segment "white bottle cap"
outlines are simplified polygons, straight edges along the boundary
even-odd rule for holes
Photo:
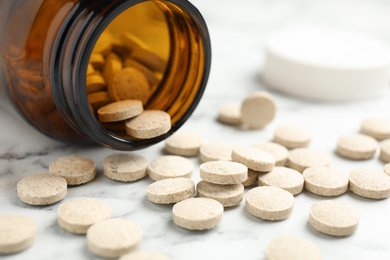
[[[268,39],[266,45],[266,60],[263,71],[263,79],[269,87],[293,96],[309,99],[327,101],[340,101],[360,99],[379,95],[388,84],[390,76],[390,48],[386,45],[377,40],[367,36],[349,32],[320,27],[299,26],[273,33]]]

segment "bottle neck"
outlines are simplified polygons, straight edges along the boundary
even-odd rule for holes
[[[89,59],[95,44],[103,30],[111,23],[114,18],[129,8],[143,1],[107,1],[101,0],[88,4],[84,3],[90,1],[80,1],[65,19],[54,42],[50,60],[50,83],[52,87],[52,93],[58,109],[69,125],[82,135],[91,140],[108,147],[121,150],[129,150],[140,149],[156,143],[166,138],[178,129],[189,117],[199,102],[207,83],[211,60],[211,48],[207,28],[203,19],[197,9],[188,2],[180,0],[155,1],[165,15],[170,35],[170,53],[167,70],[154,99],[149,102],[146,109],[159,109],[167,111],[172,117],[172,128],[167,134],[151,139],[139,140],[123,138],[115,135],[101,126],[90,109],[87,97],[86,86],[86,76]]]

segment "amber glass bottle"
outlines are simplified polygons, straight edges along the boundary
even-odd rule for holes
[[[1,99],[7,98],[27,121],[41,132],[53,138],[67,142],[94,142],[114,149],[125,150],[139,149],[161,141],[178,129],[189,117],[197,105],[204,91],[209,74],[211,59],[211,47],[206,24],[197,9],[185,0],[150,1],[134,0],[0,0],[0,93]],[[138,140],[124,137],[102,127],[91,110],[87,99],[86,84],[87,69],[90,56],[100,35],[106,30],[110,30],[112,36],[125,31],[135,35],[148,45],[153,51],[166,59],[167,64],[160,81],[153,95],[145,105],[145,109],[155,109],[167,111],[172,119],[172,128],[167,134],[151,139]]]

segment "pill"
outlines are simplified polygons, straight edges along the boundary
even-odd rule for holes
[[[380,156],[381,160],[382,160],[387,163],[390,162],[390,139],[386,139],[388,140],[384,140],[380,145]]]
[[[98,70],[103,70],[104,65],[105,61],[104,56],[100,53],[92,53],[89,61],[93,66],[95,68]]]
[[[95,73],[95,70],[93,66],[91,65],[93,64],[88,64],[87,69],[87,73],[86,71],[87,76],[89,76]]]
[[[350,180],[349,186],[350,190],[356,194],[362,197],[374,199],[384,199],[390,197],[390,176],[386,174],[381,170],[369,169],[357,169],[352,171],[349,175],[349,182]]]
[[[294,196],[289,192],[277,187],[264,186],[260,187],[253,188],[249,190],[246,196],[246,204],[245,206],[249,213],[261,219],[266,220],[275,221],[285,219],[292,214],[294,203]]]
[[[107,85],[108,85],[110,91],[111,84],[112,86],[112,81],[117,73],[119,73],[122,69],[123,65],[119,56],[114,53],[110,53],[106,58],[103,70],[103,76]]]
[[[211,143],[203,144],[200,148],[199,150],[200,158],[202,162],[215,161],[219,160],[230,161],[232,160],[231,156],[232,152],[234,146],[232,144],[224,142],[213,142]]]
[[[141,114],[133,118],[129,119],[125,122],[126,130],[127,134],[133,137],[141,139],[148,139],[160,136],[168,132],[171,128],[171,119],[169,114],[164,111],[156,110],[144,110]]]
[[[105,31],[99,36],[99,38],[94,47],[93,52],[98,53],[105,55],[106,55],[111,51],[112,45],[112,41],[113,37],[109,32]]]
[[[194,167],[192,162],[186,158],[180,156],[170,155],[165,155],[167,156],[162,156],[152,161],[149,166],[149,177],[156,181],[169,178],[176,178],[180,177],[191,178],[194,168]]]
[[[220,107],[219,110],[218,116],[218,120],[222,123],[230,125],[239,125],[242,123],[241,118],[241,105],[239,104],[225,104]]]
[[[169,153],[182,156],[197,156],[200,148],[203,144],[204,140],[203,136],[197,133],[186,131],[178,131],[165,140],[165,148]]]
[[[390,176],[390,163],[389,163],[385,165],[384,170],[385,173]]]
[[[33,174],[25,177],[20,180],[17,185],[17,190],[19,198],[24,202],[28,204],[35,205],[47,205],[55,203],[61,200],[66,196],[67,192],[67,184],[66,180],[62,177],[58,175],[50,173],[40,173],[36,174]]]
[[[142,104],[145,105],[150,97],[151,93],[149,84],[144,74],[138,70],[132,67],[128,67],[122,69],[113,76],[112,83],[109,85],[108,90],[111,98],[116,101],[130,99],[134,99],[141,100]]]
[[[207,198],[190,198],[177,203],[174,205],[172,210],[173,216],[173,222],[178,226],[186,229],[193,230],[202,230],[211,229],[218,225],[222,221],[224,209],[221,203],[213,199]]]
[[[329,167],[315,167],[304,170],[303,175],[305,182],[305,189],[315,194],[322,196],[338,196],[346,192],[348,189],[349,180],[346,174],[340,170]]]
[[[241,183],[245,186],[243,187],[246,187],[251,186],[257,184],[258,180],[259,172],[258,172],[248,169],[248,176],[246,180]]]
[[[134,223],[128,220],[122,219],[111,219],[96,223],[89,228],[87,232],[87,242],[89,250],[95,254],[102,257],[111,258],[117,258],[125,254],[136,250],[140,245],[142,241],[142,231],[140,227]]]
[[[122,121],[136,116],[142,113],[143,109],[142,102],[138,100],[121,100],[123,101],[119,101],[111,103],[103,107],[102,107],[97,111],[98,115],[99,121],[104,122],[113,122]]]
[[[119,260],[170,260],[170,258],[162,254],[155,252],[131,252],[133,253],[126,254],[120,257]]]
[[[81,198],[68,201],[60,205],[58,209],[58,224],[64,229],[69,232],[79,234],[86,234],[89,227],[98,222],[105,220],[110,219],[110,208],[104,203],[98,200],[89,198]]]
[[[360,218],[359,212],[354,208],[343,202],[337,201],[331,201],[328,200],[324,201],[320,201],[313,204],[310,209],[309,218],[309,222],[312,227],[318,231],[322,233],[334,236],[348,236],[355,232],[356,228],[357,229]]]
[[[30,247],[34,242],[36,237],[37,229],[36,224],[33,220],[28,217],[22,215],[9,214],[5,215],[0,215],[0,254],[11,254],[19,252],[24,250]]]
[[[244,195],[244,186],[241,184],[235,184],[225,185],[215,184],[204,181],[200,181],[197,185],[197,196],[202,197],[210,198],[218,201],[225,207],[230,207],[238,205],[243,199]]]
[[[99,108],[111,103],[111,99],[109,95],[106,91],[100,91],[102,92],[97,92],[89,94],[88,94],[87,98],[90,105],[93,109],[94,110],[98,110]]]
[[[150,86],[154,86],[155,85],[159,82],[159,78],[149,69],[140,63],[132,59],[126,59],[124,63],[124,67],[132,67],[139,70],[139,71],[143,73],[148,81]]]
[[[238,146],[233,148],[232,153],[232,157],[233,161],[241,163],[245,165],[250,169],[255,171],[266,172],[272,171],[275,165],[275,160],[274,156],[269,153],[257,148],[253,147]]]
[[[342,136],[338,139],[337,146],[337,153],[343,157],[350,159],[357,160],[364,160],[372,158],[375,154],[378,144],[376,140],[372,137],[362,134],[350,134]]]
[[[247,179],[248,168],[244,165],[240,163],[227,161],[213,161],[209,162],[203,163],[200,166],[200,177],[204,180],[211,183],[220,184],[224,185],[227,184],[237,184],[241,183]]]
[[[312,137],[312,133],[307,129],[303,127],[299,126],[292,125],[288,125],[286,126],[281,126],[277,128],[274,132],[274,141],[284,146],[289,149],[293,149],[302,147],[306,147],[310,144]]]
[[[104,175],[111,179],[119,181],[129,182],[138,180],[146,176],[148,163],[146,158],[140,155],[132,153],[127,153],[121,152],[123,153],[116,153],[108,156],[104,159],[103,164],[103,169]]]
[[[367,118],[362,121],[361,126],[361,133],[365,134],[374,138],[378,140],[383,140],[389,138],[390,138],[390,120],[385,118]]]
[[[321,252],[317,246],[313,243],[309,241],[302,238],[289,236],[285,236],[283,237],[279,237],[272,240],[268,243],[265,253],[266,260],[284,260],[288,259],[293,260],[322,260]]]
[[[131,54],[131,58],[139,62],[147,67],[153,71],[158,72],[164,72],[166,64],[166,61],[157,54],[149,50],[145,49],[134,49]]]
[[[143,41],[136,36],[130,33],[126,32],[122,32],[119,37],[120,40],[128,50],[132,51],[136,49],[147,49],[148,47]]]
[[[246,124],[249,127],[255,129],[263,128],[271,122],[275,116],[276,112],[276,106],[273,97],[269,94],[265,92],[259,91],[252,94],[246,98],[243,102],[241,106],[241,117],[242,123]]]
[[[157,181],[153,183],[148,186],[147,191],[148,200],[154,203],[161,204],[169,204],[178,202],[187,199],[191,197],[195,194],[195,187],[194,183],[191,179],[185,178],[168,178],[170,179],[165,179]]]
[[[302,192],[304,185],[304,179],[301,173],[295,170],[284,167],[278,167],[274,168],[271,172],[258,175],[259,186],[269,186],[278,187],[283,189],[289,192],[293,195],[296,195]]]
[[[75,155],[69,155],[71,156],[66,156],[59,158],[55,160],[50,163],[49,168],[50,172],[58,175],[64,178],[68,185],[78,185],[86,183],[92,180],[96,175],[96,165],[94,161],[86,157]]]
[[[288,156],[288,152],[287,148],[277,143],[269,142],[263,142],[265,143],[260,143],[253,145],[253,147],[258,148],[267,152],[274,156],[275,160],[276,160],[275,165],[276,166],[285,166],[287,161]]]
[[[289,163],[289,167],[298,171],[302,173],[306,168],[315,167],[328,166],[330,163],[330,157],[326,154],[322,152],[315,150],[307,148],[296,148],[289,153],[288,158]]]
[[[102,75],[97,73],[87,76],[86,81],[86,88],[87,94],[91,94],[92,93],[101,91],[105,90],[106,86],[106,83]]]

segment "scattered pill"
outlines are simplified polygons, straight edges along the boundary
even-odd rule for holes
[[[111,179],[119,181],[129,182],[138,180],[146,176],[148,163],[146,158],[140,155],[132,153],[116,153],[106,157],[103,162],[103,167],[104,175]]]
[[[142,103],[140,100],[122,100],[124,101],[119,101],[111,103],[105,106],[100,108],[97,112],[98,112],[98,115],[99,121],[104,122],[116,122],[121,121],[132,118],[136,116],[141,114],[143,112],[143,108]]]
[[[170,260],[170,258],[162,254],[154,252],[131,252],[133,253],[126,254],[120,257],[119,260]]]
[[[349,187],[351,191],[358,195],[362,197],[374,199],[384,199],[390,197],[390,176],[386,174],[381,170],[369,169],[358,169],[352,171],[349,175],[349,180],[350,182]]]
[[[350,135],[345,135],[339,138],[337,144],[337,153],[343,157],[350,159],[357,160],[364,160],[369,159],[373,157],[376,151],[378,143],[374,138],[363,134],[348,134]]]
[[[365,134],[374,138],[378,140],[383,140],[389,138],[390,138],[390,121],[389,119],[381,118],[367,118],[362,121],[361,126],[361,133]]]
[[[305,147],[309,146],[310,143],[312,138],[312,134],[309,130],[305,128],[300,126],[289,125],[287,126],[281,126],[276,129],[274,133],[274,141],[284,146],[289,149],[293,149],[298,148]]]
[[[246,196],[246,204],[245,206],[249,213],[261,219],[266,220],[275,221],[285,219],[292,214],[294,203],[294,196],[289,192],[277,187],[264,186],[260,187],[253,188],[249,190]]]
[[[248,178],[244,181],[242,183],[244,186],[245,187],[251,186],[257,184],[258,180],[259,172],[258,172],[248,169]]]
[[[359,212],[354,208],[343,202],[337,201],[320,201],[313,204],[310,209],[309,218],[309,222],[313,228],[322,233],[334,236],[348,236],[355,232],[357,228],[360,218]]]
[[[275,165],[275,159],[273,155],[258,148],[252,147],[238,146],[233,148],[232,153],[232,157],[233,161],[241,163],[245,165],[250,169],[255,171],[266,172],[272,171]]]
[[[169,114],[164,111],[156,110],[144,110],[141,114],[135,117],[130,119],[125,122],[126,130],[127,134],[133,137],[143,139],[148,139],[160,136],[168,132],[171,128],[171,119]]]
[[[304,184],[304,179],[301,173],[295,170],[284,167],[275,167],[271,172],[258,175],[259,186],[269,186],[278,187],[283,189],[289,192],[293,195],[297,195],[302,192]]]
[[[172,178],[168,179],[165,179],[157,181],[153,183],[148,186],[147,191],[148,200],[154,203],[161,204],[169,204],[178,202],[187,199],[191,197],[195,194],[195,187],[194,183],[191,179],[185,178]]]
[[[149,177],[156,181],[169,178],[176,178],[181,177],[190,178],[194,169],[193,163],[186,158],[180,156],[172,155],[165,155],[167,156],[162,156],[152,161],[149,166]]]
[[[346,174],[339,170],[329,167],[315,167],[304,170],[303,175],[305,182],[305,189],[317,195],[324,196],[338,196],[346,192],[348,189],[349,180]]]
[[[117,258],[138,248],[142,241],[142,231],[139,226],[132,222],[128,220],[122,219],[111,219],[96,223],[89,228],[87,232],[87,241],[89,250],[95,254],[102,257],[111,258]]]
[[[387,163],[384,168],[384,172],[388,175],[390,176],[390,163]]]
[[[248,168],[244,165],[240,163],[227,161],[210,161],[212,162],[207,162],[200,165],[200,177],[204,180],[211,183],[220,184],[224,185],[227,184],[237,184],[241,183],[247,179]]]
[[[24,202],[28,204],[35,205],[46,205],[53,204],[61,200],[66,196],[67,192],[67,184],[66,180],[62,177],[58,175],[51,173],[39,173],[31,175],[25,177],[20,180],[17,185],[17,190],[19,198]]]
[[[288,158],[288,152],[287,148],[277,143],[269,142],[263,142],[265,143],[261,143],[253,145],[253,147],[258,148],[267,152],[274,156],[275,160],[276,160],[275,165],[276,166],[285,166]]]
[[[64,178],[68,185],[78,185],[86,183],[92,180],[96,175],[96,165],[94,161],[86,157],[75,155],[69,155],[71,156],[66,156],[56,159],[50,163],[49,168],[50,172],[58,175]]]
[[[172,210],[173,214],[173,222],[178,226],[186,229],[193,230],[202,230],[211,229],[218,225],[222,221],[224,209],[221,203],[213,199],[207,198],[190,198],[175,204]]]
[[[288,158],[289,163],[289,167],[298,171],[302,173],[305,169],[312,167],[316,167],[327,166],[330,164],[330,157],[326,154],[319,151],[307,148],[296,148],[289,153]]]
[[[256,129],[263,128],[271,122],[275,116],[276,112],[276,106],[273,97],[269,94],[265,92],[259,91],[252,94],[246,98],[242,104],[241,109],[241,116],[242,122],[251,128]]]
[[[243,199],[244,195],[244,186],[241,184],[235,184],[225,185],[215,184],[204,181],[200,181],[197,185],[197,195],[200,197],[204,197],[214,199],[218,201],[225,207],[230,207],[238,205]]]
[[[239,125],[242,123],[241,118],[241,105],[239,104],[225,104],[219,108],[218,120],[222,123],[230,125]]]
[[[10,215],[0,215],[0,254],[11,254],[19,252],[24,250],[30,247],[34,242],[36,237],[37,229],[36,223],[28,217],[21,215]]]
[[[381,160],[382,160],[387,163],[390,162],[390,139],[388,139],[381,142],[380,147],[380,156]]]
[[[197,133],[185,131],[178,131],[168,138],[166,139],[165,144],[165,148],[169,153],[182,156],[187,156],[189,157],[198,155],[200,147],[204,142],[203,136]]]
[[[232,144],[224,142],[214,142],[210,143],[204,144],[200,147],[199,151],[201,162],[215,161],[222,160],[226,161],[230,161],[232,160],[231,156],[232,152],[234,146]]]
[[[272,240],[268,243],[265,253],[266,260],[287,260],[285,259],[294,260],[322,260],[321,252],[317,246],[311,242],[302,238],[289,236],[279,237]]]

